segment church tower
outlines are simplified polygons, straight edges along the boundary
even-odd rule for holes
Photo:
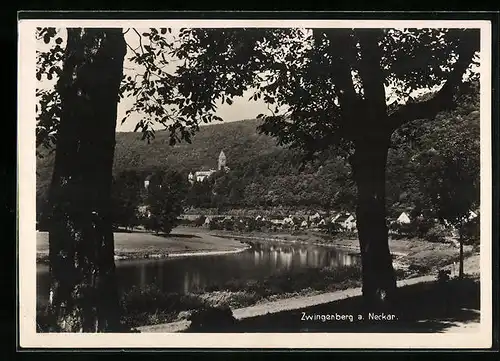
[[[226,166],[226,157],[223,151],[221,151],[219,156],[218,163],[218,170],[224,170]]]

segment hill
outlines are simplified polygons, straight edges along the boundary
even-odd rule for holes
[[[114,167],[116,171],[133,168],[138,169],[145,169],[170,167],[184,173],[204,167],[211,167],[216,168],[219,154],[222,149],[226,155],[228,166],[235,162],[240,162],[271,153],[278,149],[276,142],[273,138],[258,133],[257,128],[261,120],[253,119],[234,122],[214,124],[201,127],[199,131],[192,139],[192,145],[185,142],[173,146],[169,145],[168,133],[163,131],[157,132],[154,140],[149,144],[141,138],[141,134],[129,132],[125,133],[117,133],[117,142]]]
[[[346,160],[327,152],[317,161],[304,167],[299,166],[300,156],[294,151],[278,146],[274,138],[261,134],[256,130],[261,120],[252,119],[234,122],[214,124],[201,127],[190,144],[184,142],[171,147],[167,132],[157,132],[156,137],[149,145],[139,133],[117,133],[114,171],[115,175],[127,170],[133,170],[141,174],[139,180],[152,170],[175,170],[185,177],[189,172],[205,168],[216,168],[219,154],[222,149],[226,155],[230,173],[219,172],[203,183],[195,183],[186,196],[185,205],[194,209],[216,208],[221,209],[289,208],[328,209],[353,210],[356,192],[352,179],[351,168]],[[402,211],[414,211],[418,213],[425,209],[433,210],[436,194],[443,194],[452,201],[462,199],[466,193],[475,203],[479,198],[475,186],[470,189],[464,186],[478,183],[479,155],[479,98],[476,92],[464,98],[455,111],[441,113],[432,123],[424,120],[406,124],[393,134],[392,143],[387,162],[386,201],[388,213],[393,217]],[[53,156],[45,151],[46,157],[37,160],[37,199],[44,199],[49,184],[53,166]],[[464,170],[459,164],[467,165]]]
[[[226,155],[228,166],[232,168],[237,164],[244,163],[257,157],[261,157],[281,151],[282,147],[277,147],[275,139],[257,132],[257,127],[261,121],[256,119],[251,119],[227,123],[213,124],[201,127],[199,131],[192,139],[192,145],[185,142],[173,146],[169,145],[168,133],[164,131],[158,131],[154,140],[149,144],[141,138],[141,133],[131,132],[117,132],[116,137],[116,147],[114,165],[114,174],[130,169],[142,170],[157,169],[174,169],[182,173],[188,173],[203,167],[216,168],[218,156],[222,149]],[[44,193],[48,187],[54,163],[53,153],[40,149],[44,157],[37,159],[37,193]]]

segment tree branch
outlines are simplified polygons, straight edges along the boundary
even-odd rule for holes
[[[363,86],[363,94],[366,107],[373,113],[375,117],[386,116],[386,104],[384,84],[385,78],[380,64],[382,55],[378,42],[382,37],[382,30],[372,29],[359,29],[355,31],[360,43],[361,53],[361,58],[359,62],[359,73]]]
[[[356,92],[351,72],[351,67],[350,62],[354,57],[353,50],[354,45],[350,30],[339,31],[339,29],[331,30],[325,32],[329,41],[328,52],[332,57],[332,62],[329,69],[330,75],[334,83],[334,91],[339,101],[341,118],[338,124],[342,127],[338,130],[343,132],[347,138],[351,137],[353,132],[356,127],[355,122],[358,118],[357,113],[359,102],[359,98]]]
[[[133,29],[133,30],[137,35],[139,39],[139,46],[141,50],[142,54],[144,54],[144,50],[142,44],[142,38],[140,33],[134,28]]]
[[[459,49],[459,56],[445,83],[434,97],[425,101],[407,104],[395,110],[389,117],[389,126],[391,131],[395,130],[405,123],[419,119],[430,119],[434,117],[441,111],[455,108],[454,99],[457,89],[462,83],[462,78],[465,72],[471,63],[476,52],[479,46],[479,41],[465,39],[464,44]]]

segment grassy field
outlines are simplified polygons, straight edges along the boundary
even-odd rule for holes
[[[232,252],[237,251],[246,247],[244,243],[228,238],[223,238],[204,233],[199,230],[184,227],[174,229],[170,235],[156,235],[140,231],[128,233],[124,232],[118,232],[114,234],[115,246],[115,256],[119,258],[130,258],[161,257],[171,255],[191,253],[196,254],[208,252]],[[37,260],[42,261],[47,258],[49,247],[48,236],[48,232],[37,232]]]

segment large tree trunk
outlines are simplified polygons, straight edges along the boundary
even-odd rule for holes
[[[68,38],[62,73],[57,86],[62,100],[62,111],[56,148],[55,165],[50,191],[50,199],[53,215],[49,231],[49,253],[51,282],[50,289],[49,312],[58,331],[67,332],[91,332],[114,331],[119,327],[119,301],[115,277],[114,246],[111,217],[111,191],[118,95],[123,72],[123,62],[126,51],[126,43],[121,29],[68,29]]]
[[[385,194],[385,176],[387,155],[390,141],[390,137],[385,135],[371,135],[361,138],[355,142],[355,152],[351,159],[354,177],[358,191],[358,196],[356,213],[358,234],[360,243],[362,262],[363,294],[366,304],[371,310],[380,309],[379,306],[390,305],[396,288],[396,282],[394,270],[392,264],[392,258],[388,243],[388,229],[386,223]]]
[[[460,227],[459,242],[459,248],[460,246],[459,253],[459,279],[463,279],[464,275],[464,252],[463,237],[462,232],[463,232],[462,228],[462,224]]]

